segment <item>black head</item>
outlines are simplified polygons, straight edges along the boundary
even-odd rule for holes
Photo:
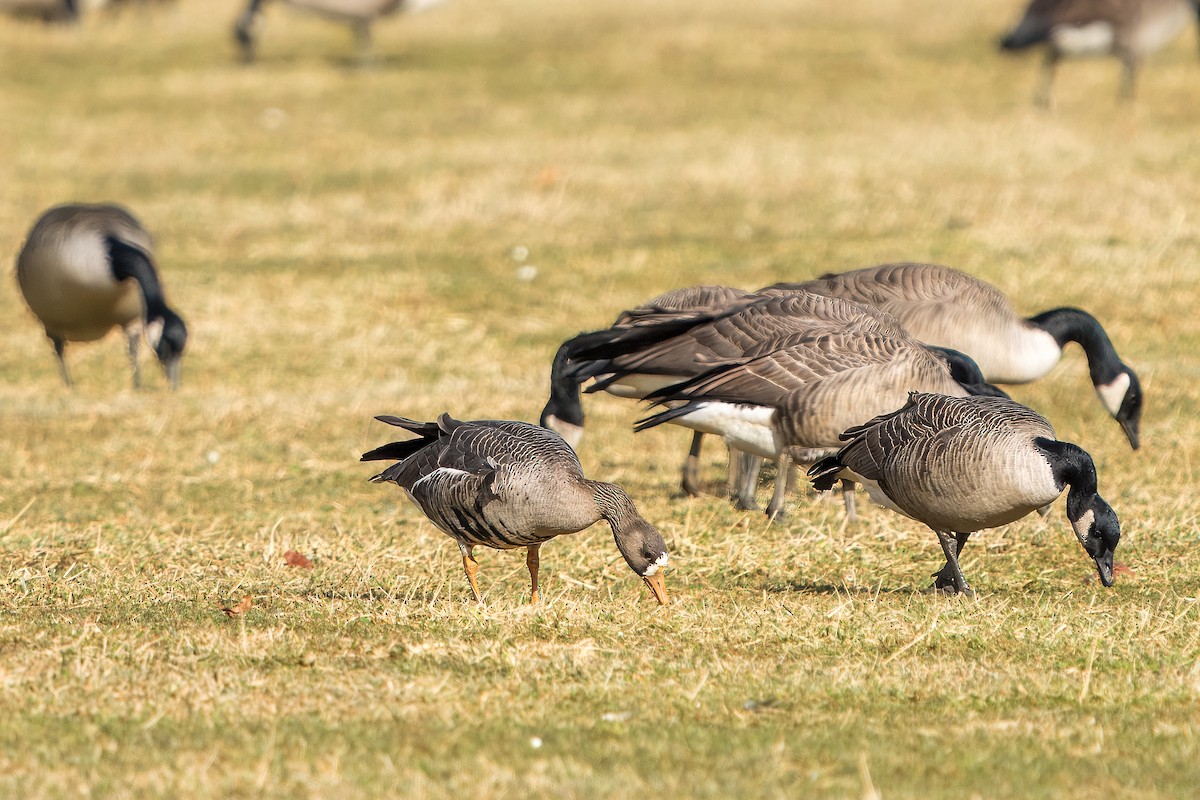
[[[1142,413],[1143,397],[1141,386],[1136,374],[1130,369],[1126,368],[1130,383],[1117,412],[1115,418],[1121,426],[1134,450],[1138,449],[1140,445],[1140,421]]]
[[[1096,392],[1105,407],[1121,426],[1127,437],[1132,448],[1136,450],[1140,444],[1140,422],[1142,411],[1143,397],[1140,382],[1135,372],[1122,362],[1113,378],[1106,383],[1095,382]]]
[[[550,396],[539,418],[540,425],[558,433],[573,449],[577,449],[583,435],[584,423],[584,416],[581,398],[579,380],[570,374],[570,340],[559,347],[552,364],[550,383]]]
[[[164,309],[160,317],[150,320],[146,327],[147,337],[165,371],[172,389],[177,388],[179,383],[180,362],[188,337],[187,328],[182,318],[169,309]]]
[[[1114,553],[1120,539],[1120,524],[1116,513],[1106,501],[1098,495],[1094,495],[1082,510],[1071,508],[1070,496],[1068,500],[1068,514],[1077,537],[1087,553],[1095,562],[1102,584],[1107,587],[1113,584]]]

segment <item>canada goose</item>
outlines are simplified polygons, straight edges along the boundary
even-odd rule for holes
[[[21,17],[32,17],[48,22],[76,22],[79,17],[79,0],[0,0],[0,13]]]
[[[699,314],[720,311],[750,294],[738,289],[722,286],[700,285],[673,290],[654,297],[636,308],[622,311],[609,330],[630,328],[639,325],[655,324],[675,314]],[[582,379],[572,377],[573,366],[571,359],[579,337],[575,337],[560,346],[552,362],[550,382],[550,396],[540,416],[541,425],[558,433],[575,449],[581,443],[584,429],[584,417],[579,388]]]
[[[723,286],[701,285],[672,290],[657,296],[637,307],[621,313],[609,330],[658,325],[690,315],[718,312],[742,301],[749,293],[743,290]],[[577,448],[582,440],[584,428],[584,417],[579,384],[586,379],[573,377],[572,353],[579,343],[579,336],[561,344],[552,362],[550,382],[550,396],[540,416],[540,423],[563,436],[573,448]],[[703,434],[695,433],[682,471],[681,488],[687,495],[700,494],[698,470]]]
[[[48,210],[35,222],[18,256],[16,267],[18,282],[28,306],[39,319],[55,349],[63,379],[69,387],[73,383],[63,355],[67,341],[90,342],[104,337],[113,327],[121,327],[126,333],[135,389],[141,386],[138,356],[139,335],[143,331],[164,368],[171,387],[178,388],[180,362],[187,338],[187,328],[177,313],[169,307],[154,263],[152,239],[138,220],[122,207],[111,205],[66,204]]]
[[[766,296],[752,295],[733,302],[729,307],[688,317],[670,313],[654,316],[643,316],[635,326],[582,334],[564,344],[558,355],[571,366],[558,369],[578,399],[578,385],[589,378],[596,379],[587,392],[603,390],[619,396],[641,399],[649,392],[706,372],[715,360],[740,357],[779,336],[828,330],[861,330],[903,335],[902,327],[889,315],[871,307],[799,291]],[[743,509],[756,509],[753,488],[758,464],[753,459],[745,460],[731,452],[729,481],[736,504]],[[681,488],[690,495],[699,494],[697,475],[702,431],[696,431],[682,471]]]
[[[658,404],[679,403],[640,421],[634,429],[640,431],[667,422],[723,436],[732,448],[777,461],[775,491],[766,513],[773,518],[783,510],[791,462],[812,463],[838,449],[843,430],[902,406],[912,389],[964,396],[973,391],[955,380],[945,356],[907,337],[876,333],[842,332],[790,336],[765,346],[766,354],[727,360],[705,374],[648,394],[646,399]],[[853,520],[852,482],[844,483],[847,515]],[[974,391],[996,392],[993,387],[982,387]]]
[[[401,10],[416,11],[438,4],[442,0],[281,0],[285,5],[319,14],[348,24],[352,27],[357,41],[360,57],[364,60],[369,58],[371,47],[370,25],[376,20],[393,14]],[[248,5],[235,24],[235,37],[245,61],[250,62],[255,59],[260,14],[267,0],[249,0]]]
[[[1023,384],[1045,376],[1058,362],[1066,345],[1076,341],[1085,352],[1093,385],[1105,409],[1117,420],[1135,451],[1139,446],[1139,429],[1143,399],[1140,382],[1134,370],[1122,362],[1102,326],[1091,314],[1076,308],[1057,308],[1026,318],[1019,316],[1006,296],[994,286],[958,270],[933,264],[894,263],[826,276],[801,283],[776,285],[785,290],[803,289],[876,306],[896,316],[913,337],[925,343],[952,348],[974,358],[987,381],[998,384]]]
[[[668,604],[662,570],[669,560],[661,534],[640,515],[628,495],[616,485],[586,479],[574,451],[555,433],[528,423],[490,420],[463,422],[444,414],[435,422],[420,422],[392,416],[380,416],[375,419],[417,434],[418,438],[385,445],[362,455],[362,461],[399,459],[397,463],[369,479],[373,482],[393,482],[400,486],[437,527],[458,542],[469,583],[477,601],[483,601],[476,579],[478,566],[473,556],[473,546],[482,545],[499,549],[526,548],[531,584],[531,602],[539,601],[538,576],[540,545],[556,536],[578,532],[603,519],[611,526],[617,546],[629,567],[642,577],[660,604]]]
[[[1074,444],[1058,441],[1048,420],[1012,400],[994,397],[957,398],[914,392],[903,408],[846,431],[843,438],[849,441],[838,453],[815,464],[809,472],[816,488],[828,490],[838,478],[861,482],[878,502],[929,526],[938,535],[947,564],[935,576],[934,589],[971,594],[957,559],[972,532],[1007,524],[1054,501],[1068,484],[1067,513],[1079,542],[1094,561],[1104,586],[1113,584],[1113,558],[1120,536],[1119,520],[1111,507],[1097,493],[1096,467],[1088,453]]]
[[[1037,105],[1048,107],[1052,101],[1052,86],[1058,61],[1065,57],[1112,55],[1122,61],[1123,69],[1120,97],[1128,101],[1134,97],[1137,68],[1143,59],[1175,38],[1191,18],[1200,12],[1200,4],[1193,0],[1032,0],[1018,23],[1000,42],[1001,50],[1014,51],[1045,43],[1046,51],[1042,79],[1035,96]]]

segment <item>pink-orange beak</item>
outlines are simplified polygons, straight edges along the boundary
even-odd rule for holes
[[[644,577],[644,581],[651,590],[660,605],[668,605],[670,601],[666,591],[665,582],[662,569],[649,576]]]

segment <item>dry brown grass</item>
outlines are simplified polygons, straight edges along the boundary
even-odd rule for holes
[[[999,58],[992,41],[1017,10],[981,0],[715,3],[458,0],[428,14],[378,26],[379,69],[350,70],[351,37],[333,25],[273,9],[257,66],[236,65],[227,35],[236,3],[182,0],[175,10],[90,20],[76,31],[0,22],[0,239],[13,255],[36,213],[64,199],[123,201],[157,234],[168,291],[194,332],[180,393],[132,392],[118,341],[70,349],[78,390],[61,388],[50,351],[12,286],[0,295],[0,429],[7,444],[0,485],[0,790],[5,795],[416,797],[776,796],[991,797],[1184,797],[1197,784],[1197,477],[1197,202],[1200,198],[1194,41],[1180,41],[1149,64],[1137,108],[1115,106],[1116,65],[1078,62],[1062,70],[1055,116],[1030,108],[1035,60]],[[951,263],[998,283],[1028,312],[1074,303],[1100,316],[1147,389],[1144,450],[1132,455],[1093,397],[1078,353],[1041,384],[1013,390],[1092,452],[1126,531],[1119,557],[1138,572],[1107,592],[1094,583],[1061,513],[977,537],[964,561],[980,600],[952,603],[919,595],[939,552],[929,531],[875,508],[847,529],[835,505],[802,499],[783,525],[735,512],[720,498],[675,497],[681,432],[631,433],[632,405],[592,397],[582,459],[592,475],[624,484],[671,544],[674,607],[656,611],[600,528],[544,548],[544,604],[526,609],[524,562],[517,554],[481,553],[486,609],[469,604],[455,548],[394,491],[369,484],[356,456],[391,435],[372,415],[536,418],[556,343],[666,288],[705,281],[749,286],[900,258]],[[527,247],[536,278],[518,282],[515,247]],[[283,566],[289,548],[313,558],[312,572]],[[253,608],[231,619],[219,610],[248,594]]]

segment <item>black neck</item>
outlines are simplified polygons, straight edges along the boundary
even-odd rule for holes
[[[1034,440],[1036,445],[1046,456],[1052,469],[1057,486],[1061,489],[1065,486],[1070,486],[1067,501],[1067,513],[1070,520],[1075,521],[1086,511],[1097,494],[1097,476],[1093,460],[1089,454],[1081,448],[1071,443],[1038,437]]]
[[[105,240],[109,250],[112,274],[118,281],[131,278],[139,284],[143,296],[147,320],[165,317],[169,311],[161,284],[154,266],[146,252],[115,237],[110,236]]]
[[[584,420],[579,381],[569,374],[570,360],[569,342],[560,346],[553,360],[550,381],[550,396],[541,416],[542,424],[551,415],[560,420],[573,425],[580,426],[584,425]]]
[[[1092,383],[1097,386],[1108,384],[1122,372],[1123,365],[1108,336],[1098,321],[1085,311],[1075,308],[1058,308],[1027,318],[1028,323],[1050,334],[1061,348],[1072,342],[1078,343],[1086,354]]]

